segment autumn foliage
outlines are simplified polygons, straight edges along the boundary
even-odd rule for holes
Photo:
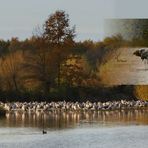
[[[110,93],[106,93],[106,96],[102,92],[115,91],[110,88],[104,88],[101,86],[99,74],[100,74],[100,66],[105,63],[109,59],[116,49],[122,46],[125,41],[120,35],[115,36],[106,38],[102,41],[95,42],[88,40],[81,42],[75,42],[75,26],[71,27],[69,21],[69,16],[63,11],[56,11],[55,13],[50,15],[43,25],[43,31],[38,30],[35,36],[34,34],[31,38],[21,41],[17,38],[13,38],[7,41],[0,40],[0,89],[1,95],[8,99],[13,97],[26,99],[29,98],[28,101],[37,97],[41,99],[50,98],[76,98],[89,97],[93,98],[98,96],[103,98],[102,96],[107,97],[107,94],[110,98]],[[136,95],[140,95],[141,91],[138,86],[136,89]],[[115,88],[117,93],[121,91]],[[128,95],[133,93],[131,90]]]

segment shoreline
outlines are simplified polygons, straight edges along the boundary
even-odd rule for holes
[[[144,101],[140,100],[136,101],[130,101],[123,100],[119,101],[110,101],[102,103],[102,102],[93,102],[88,101],[80,103],[81,102],[64,102],[66,101],[52,102],[49,103],[45,102],[20,102],[6,103],[0,102],[0,106],[1,106],[8,112],[14,111],[31,112],[39,112],[58,111],[104,111],[129,110],[147,110],[148,108],[148,101]]]
[[[10,114],[16,113],[23,114],[43,114],[54,113],[58,114],[65,113],[79,113],[77,114],[86,113],[93,113],[97,112],[95,113],[99,112],[97,113],[101,112],[99,113],[114,112],[129,112],[142,111],[146,111],[146,112],[148,111],[148,107],[144,107],[146,108],[132,108],[120,109],[100,110],[45,110],[47,111],[42,110],[38,110],[34,111],[35,110],[29,110],[25,111],[21,110],[22,109],[16,110],[6,111],[6,115],[7,113]]]

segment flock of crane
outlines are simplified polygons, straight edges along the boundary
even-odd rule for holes
[[[148,107],[148,101],[140,101],[142,100],[134,101],[130,101],[123,100],[119,101],[110,101],[102,103],[103,102],[95,102],[93,103],[89,101],[85,102],[67,102],[63,101],[59,102],[49,102],[51,103],[43,102],[26,102],[20,103],[22,102],[8,103],[0,103],[0,106],[2,106],[8,111],[18,111],[27,112],[50,111],[85,111],[89,110],[94,111],[112,110],[127,109],[139,109],[143,108]]]

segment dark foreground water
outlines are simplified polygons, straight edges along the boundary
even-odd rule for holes
[[[79,148],[139,148],[148,148],[148,110],[141,110],[139,111],[120,111],[88,112],[65,112],[61,113],[59,112],[37,113],[24,113],[14,112],[7,114],[6,118],[0,118],[0,147],[17,148]],[[47,132],[47,135],[42,135],[42,130],[44,127]]]

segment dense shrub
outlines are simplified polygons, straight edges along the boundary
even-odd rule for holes
[[[135,95],[138,99],[147,100],[148,100],[148,85],[138,85],[136,86],[135,87],[135,92],[134,90]]]
[[[25,102],[36,101],[45,101],[49,102],[54,101],[73,101],[73,102],[77,101],[81,102],[85,101],[89,101],[88,100],[92,102],[100,101],[105,102],[105,101],[122,100],[120,99],[132,100],[136,99],[136,98],[133,93],[134,91],[134,86],[130,86],[122,85],[121,86],[107,87],[99,86],[101,87],[76,87],[62,86],[58,88],[53,89],[50,93],[45,94],[44,92],[38,91],[32,91],[16,92],[12,91],[2,92],[0,94],[0,100],[4,102],[9,102],[18,101],[22,102],[27,101]]]

